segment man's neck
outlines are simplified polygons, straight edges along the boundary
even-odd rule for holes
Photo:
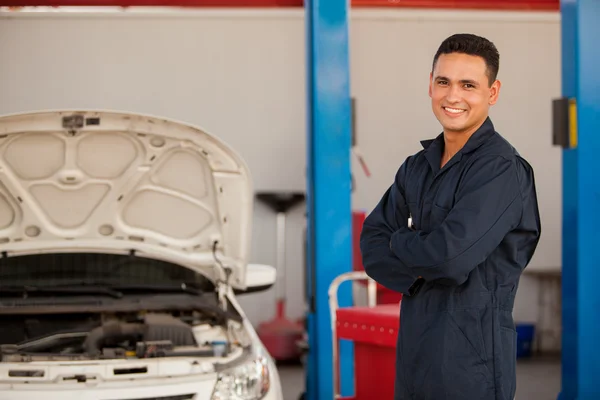
[[[465,134],[454,132],[448,133],[444,132],[444,147],[443,158],[451,159],[461,148],[465,145],[472,134]]]
[[[444,131],[444,150],[442,155],[440,168],[442,168],[448,161],[452,159],[456,153],[462,149],[469,139],[477,130],[479,126],[465,131]]]

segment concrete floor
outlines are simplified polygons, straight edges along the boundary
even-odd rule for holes
[[[561,366],[559,358],[553,357],[551,358],[536,358],[529,360],[523,360],[518,362],[517,371],[518,386],[516,400],[556,400],[560,390],[561,384]],[[299,396],[304,390],[305,381],[303,366],[295,365],[280,365],[278,368],[284,390],[284,400],[298,400]]]

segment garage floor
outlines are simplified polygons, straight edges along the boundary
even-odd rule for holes
[[[556,400],[560,390],[561,384],[561,366],[559,357],[553,357],[551,358],[540,358],[523,361],[519,361],[517,369],[518,381],[518,387],[516,400]],[[298,400],[299,395],[304,389],[304,371],[302,366],[294,365],[280,365],[279,370],[284,390],[284,400]]]

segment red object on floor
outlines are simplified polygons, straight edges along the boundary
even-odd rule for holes
[[[353,211],[352,216],[352,228],[353,266],[353,271],[363,271],[364,267],[362,261],[362,255],[360,249],[360,236],[364,222],[367,214],[363,211]],[[388,289],[377,283],[377,304],[396,304],[401,300],[402,294]],[[358,283],[366,286],[367,282],[363,281]]]
[[[300,356],[300,350],[297,344],[303,338],[304,328],[300,323],[286,319],[284,311],[285,307],[285,302],[281,299],[277,304],[277,315],[273,320],[260,324],[257,330],[257,334],[265,346],[270,355],[276,360],[281,361],[297,360]]]
[[[336,327],[337,340],[342,339],[353,341],[354,346],[355,368],[355,396],[346,400],[394,400],[394,391],[396,352],[396,343],[398,331],[400,324],[400,303],[392,304],[378,305],[374,307],[351,307],[338,309],[336,313],[337,322]]]

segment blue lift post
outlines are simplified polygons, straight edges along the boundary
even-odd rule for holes
[[[312,400],[333,400],[332,353],[332,334],[328,295],[329,284],[339,275],[352,270],[351,166],[351,100],[350,93],[348,0],[305,0],[307,75],[307,261],[308,266],[307,283],[307,295],[309,306],[307,321],[309,350],[307,364],[306,398]],[[347,377],[353,373],[353,360],[352,347],[348,342],[340,346],[341,377]],[[339,307],[351,305],[351,286],[345,284],[339,291]],[[352,393],[353,381],[341,378],[341,391],[344,396]]]
[[[600,154],[600,83],[600,46],[597,39],[600,34],[600,0],[561,0],[562,28],[562,96],[576,100],[577,141],[574,147],[563,150],[563,221],[562,318],[563,322],[562,355],[562,389],[559,400],[600,400],[600,352],[597,347],[600,336],[600,291],[598,285],[600,278],[600,253],[598,249],[600,242],[600,183],[598,159]]]

